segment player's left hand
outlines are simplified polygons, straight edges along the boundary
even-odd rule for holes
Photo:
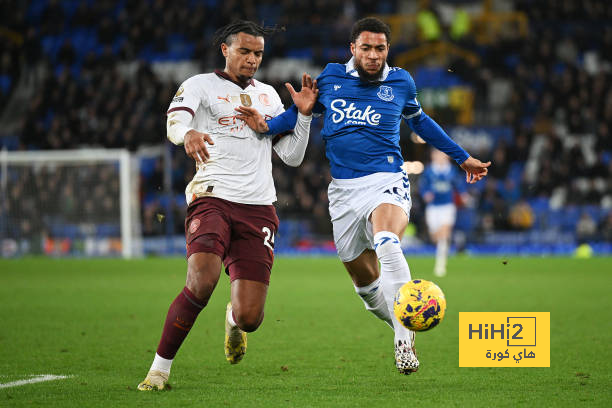
[[[242,120],[246,123],[249,128],[258,133],[264,133],[268,132],[269,128],[267,123],[263,116],[255,109],[251,107],[239,106],[234,109],[240,114],[235,118]]]
[[[475,183],[485,177],[488,173],[488,168],[491,164],[490,161],[485,163],[481,162],[481,161],[470,156],[460,166],[466,173],[466,182],[471,184]]]
[[[304,73],[302,77],[302,84],[300,92],[296,92],[290,83],[284,83],[289,92],[299,112],[306,116],[310,116],[316,102],[318,95],[317,81],[312,79],[308,74]]]

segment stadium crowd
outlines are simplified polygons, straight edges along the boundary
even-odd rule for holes
[[[116,169],[113,164],[93,164],[79,167],[79,172],[71,171],[70,167],[23,166],[12,170],[13,179],[8,187],[8,200],[3,201],[3,210],[12,215],[7,224],[1,219],[0,226],[3,233],[9,232],[11,237],[20,238],[19,245],[24,245],[37,254],[42,247],[46,253],[68,253],[72,245],[64,239],[79,236],[119,237],[120,231],[117,221],[119,217],[119,201],[115,198],[119,196],[119,180]],[[95,222],[83,222],[83,220],[95,220]],[[91,188],[81,188],[84,186],[94,186]]]
[[[397,0],[315,1],[286,0],[281,2],[232,0],[183,1],[119,1],[33,0],[26,2],[0,1],[0,24],[4,29],[0,39],[0,90],[4,109],[35,66],[45,67],[34,96],[28,101],[13,132],[0,134],[0,143],[11,149],[66,149],[86,146],[127,148],[133,151],[144,145],[158,144],[165,139],[165,112],[178,84],[155,75],[154,63],[192,59],[200,64],[201,72],[223,67],[220,53],[210,45],[215,29],[238,17],[287,27],[286,31],[267,40],[265,60],[288,58],[308,58],[316,67],[349,59],[348,30],[355,19],[369,14],[392,15],[405,11],[407,2]],[[440,40],[451,41],[480,57],[477,65],[461,59],[452,60],[449,70],[475,91],[475,125],[509,127],[511,138],[497,142],[484,158],[493,161],[488,180],[470,189],[471,199],[463,206],[473,214],[473,221],[463,227],[466,231],[524,230],[560,227],[577,234],[579,240],[612,239],[612,25],[612,4],[591,0],[540,1],[517,0],[499,2],[528,17],[528,35],[502,34],[483,44],[468,31],[461,39],[450,36],[442,18]],[[280,220],[307,219],[314,235],[330,236],[326,189],[330,176],[319,134],[321,123],[315,121],[304,165],[294,169],[275,164],[273,172],[278,194],[278,209]],[[159,197],[164,177],[160,158],[143,177],[143,234],[154,235],[166,232],[155,217],[166,210]],[[173,149],[173,193],[174,231],[180,235],[185,207],[181,195],[195,168],[180,149]],[[424,237],[422,202],[416,183],[412,183],[413,203],[412,219]],[[500,79],[507,84],[508,94],[493,112],[489,105]],[[405,159],[426,161],[426,150],[406,141]],[[275,86],[288,107],[289,98],[280,80],[270,73],[263,80]],[[408,49],[416,46],[417,38],[406,38],[391,48]],[[9,190],[11,203],[20,202],[24,189],[17,186]],[[458,8],[482,2],[453,0],[445,2]],[[571,215],[571,221],[559,226],[557,218]],[[443,13],[432,3],[431,13],[435,18]],[[451,119],[442,126],[455,126]]]

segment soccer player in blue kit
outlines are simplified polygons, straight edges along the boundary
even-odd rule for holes
[[[452,231],[456,218],[456,208],[454,202],[454,192],[458,193],[464,203],[469,199],[465,188],[455,167],[451,165],[448,156],[439,150],[431,149],[431,163],[426,168],[420,179],[420,193],[426,203],[425,217],[430,236],[436,244],[436,253],[434,269],[434,275],[439,277],[446,276],[446,265]]]
[[[405,283],[411,280],[409,267],[400,247],[400,238],[408,223],[411,204],[409,179],[401,167],[403,161],[399,145],[400,120],[404,119],[411,128],[426,141],[449,155],[466,171],[468,183],[473,183],[486,176],[490,162],[484,163],[472,157],[450,139],[442,129],[423,112],[416,98],[416,86],[410,74],[401,68],[389,67],[386,62],[389,49],[390,28],[377,18],[366,18],[356,22],[352,28],[350,49],[353,56],[346,64],[328,64],[317,80],[320,96],[313,112],[324,116],[323,138],[326,144],[326,155],[329,160],[333,179],[328,188],[329,208],[337,251],[367,309],[394,329],[394,336],[396,366],[400,373],[407,374],[417,371],[419,364],[414,347],[414,334],[393,317],[393,304],[395,293]],[[254,108],[238,107],[239,117],[257,132],[276,135],[294,128],[298,110],[294,107],[267,122]]]

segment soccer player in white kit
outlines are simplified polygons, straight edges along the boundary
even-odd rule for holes
[[[451,164],[447,155],[436,149],[431,150],[431,162],[422,175],[420,181],[420,192],[426,204],[425,215],[426,223],[432,240],[436,245],[436,254],[434,268],[434,275],[439,277],[446,276],[446,266],[452,231],[456,218],[456,208],[454,202],[454,192],[459,193],[463,202],[469,200],[464,185],[459,180],[459,174]]]
[[[399,145],[399,127],[402,119],[427,142],[451,155],[467,174],[467,181],[473,183],[486,176],[490,162],[484,163],[472,157],[449,138],[441,128],[423,112],[416,97],[416,87],[410,74],[401,68],[389,67],[386,62],[389,49],[390,28],[377,18],[366,18],[356,22],[352,28],[350,48],[353,58],[345,64],[328,64],[318,78],[319,98],[313,112],[324,115],[323,137],[333,179],[328,188],[329,208],[337,252],[353,281],[357,294],[362,298],[367,309],[394,329],[395,360],[398,371],[403,374],[409,374],[418,370],[419,364],[414,348],[414,334],[393,317],[394,295],[403,284],[411,280],[410,271],[400,245],[400,238],[408,223],[411,204],[409,179],[401,168],[403,161]],[[247,124],[260,131],[273,133],[293,128],[296,112],[293,107],[277,117],[266,122],[258,118],[255,110],[243,107],[239,110],[244,117],[248,116]]]
[[[179,88],[167,112],[167,136],[176,145],[184,144],[186,153],[197,162],[197,172],[185,190],[188,207],[185,223],[187,256],[187,276],[185,286],[170,306],[154,360],[145,380],[138,385],[139,390],[145,391],[166,389],[172,361],[200,312],[206,305],[218,281],[223,263],[231,282],[231,300],[226,309],[225,355],[229,363],[237,364],[246,352],[246,332],[255,331],[263,321],[264,307],[274,255],[274,238],[279,222],[272,204],[276,199],[272,173],[272,148],[287,165],[296,166],[302,162],[308,140],[312,110],[317,94],[316,82],[304,73],[300,93],[286,84],[299,111],[297,123],[293,133],[286,135],[273,145],[273,137],[254,132],[241,120],[236,118],[238,106],[253,107],[269,119],[285,111],[280,98],[273,87],[253,79],[262,59],[264,48],[264,36],[276,31],[248,21],[237,21],[217,30],[215,45],[219,46],[226,60],[225,69],[188,78]]]

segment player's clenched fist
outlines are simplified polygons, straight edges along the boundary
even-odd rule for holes
[[[205,162],[209,159],[210,155],[206,146],[206,142],[207,144],[214,145],[212,138],[208,134],[202,133],[192,129],[185,134],[184,143],[184,147],[187,155],[193,159],[197,162]]]

